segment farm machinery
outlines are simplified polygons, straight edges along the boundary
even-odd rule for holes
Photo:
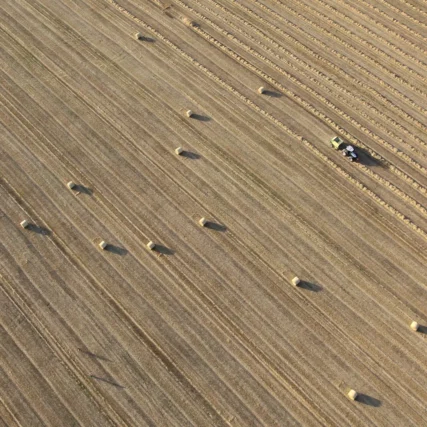
[[[339,151],[352,162],[357,161],[358,159],[358,155],[355,150],[355,148],[351,145],[347,144],[344,140],[337,136],[336,136],[330,140],[331,145],[335,150]]]

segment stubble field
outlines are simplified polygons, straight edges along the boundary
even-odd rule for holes
[[[0,234],[0,424],[7,426],[400,426],[427,426],[427,144],[426,135],[427,65],[427,0],[3,0],[0,5]],[[352,164],[328,143],[336,134],[355,146],[361,161]],[[346,397],[351,388],[360,394],[355,402]],[[417,333],[408,328],[413,320],[421,325]],[[290,282],[295,275],[303,282],[296,288]],[[208,222],[204,228],[197,223],[203,216]],[[151,252],[146,245],[151,240],[157,245]],[[19,225],[26,218],[31,224],[25,229]]]

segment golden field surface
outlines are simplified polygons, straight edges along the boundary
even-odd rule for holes
[[[0,4],[0,323],[0,426],[374,426],[399,427],[427,425],[427,30],[427,0],[3,0]],[[336,134],[355,147],[361,159],[353,164],[329,143]],[[347,397],[351,388],[359,393],[355,401]],[[414,320],[420,325],[416,332],[409,327]],[[301,281],[297,287],[291,284],[296,275]]]

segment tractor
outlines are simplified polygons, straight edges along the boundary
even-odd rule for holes
[[[336,136],[330,140],[330,142],[332,146],[335,150],[337,150],[341,151],[344,156],[349,158],[350,161],[353,162],[358,160],[358,155],[355,150],[355,148],[351,145],[347,144],[344,140],[337,136]]]

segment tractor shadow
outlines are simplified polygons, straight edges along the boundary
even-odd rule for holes
[[[174,254],[175,252],[175,251],[167,247],[162,245],[156,244],[154,250],[154,252],[156,252],[163,255],[167,255],[169,256]]]
[[[91,196],[93,194],[93,190],[85,186],[81,185],[76,185],[73,190],[77,193],[79,193]]]
[[[50,230],[44,227],[38,226],[34,224],[30,224],[27,228],[28,230],[38,234],[44,235],[48,236],[52,234]]]
[[[227,227],[221,224],[209,221],[207,221],[204,227],[215,231],[224,232],[227,230]]]
[[[207,122],[211,121],[211,118],[207,116],[202,115],[194,113],[191,116],[191,118],[202,122]]]
[[[318,292],[322,291],[323,288],[319,285],[312,282],[305,281],[301,281],[298,285],[299,289],[300,288],[314,292]]]
[[[193,152],[187,151],[183,151],[181,154],[182,157],[189,159],[196,160],[201,158],[202,157],[198,154]]]
[[[369,406],[376,407],[380,407],[382,404],[383,403],[379,400],[371,396],[364,394],[358,394],[356,401]]]
[[[128,252],[128,250],[124,248],[110,244],[109,243],[105,249],[108,252],[118,255],[123,256],[127,254]]]
[[[279,92],[268,90],[266,90],[262,93],[266,96],[273,98],[281,98],[283,95]]]
[[[377,159],[373,158],[369,152],[363,148],[359,147],[360,146],[355,146],[355,149],[359,157],[359,163],[365,166],[374,167],[380,167],[384,168],[386,167],[383,163],[383,162]]]
[[[126,388],[125,387],[112,380],[105,378],[99,377],[94,375],[90,375],[90,377],[96,380],[104,382],[114,386],[115,387],[122,389]]]

